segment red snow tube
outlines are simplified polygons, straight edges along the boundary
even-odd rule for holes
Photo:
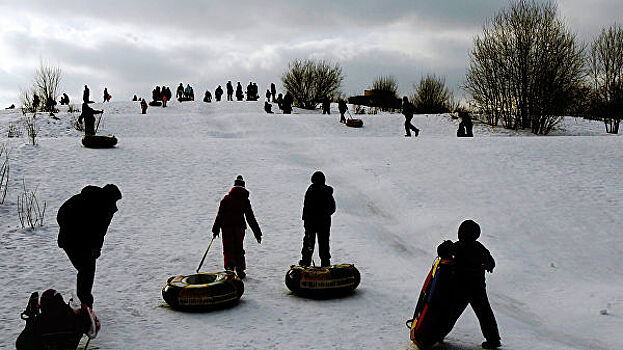
[[[359,128],[363,126],[363,121],[360,119],[358,119],[350,118],[346,120],[346,126],[352,127]]]
[[[317,297],[324,298],[338,296],[350,293],[356,289],[360,282],[360,274],[356,267],[352,264],[339,264],[326,267],[305,267],[292,265],[285,278],[285,282],[288,288],[296,294],[309,297]]]
[[[172,307],[179,310],[189,311],[211,309],[215,309],[230,306],[238,302],[244,291],[244,284],[241,279],[237,277],[235,273],[231,271],[223,271],[225,272],[207,273],[200,273],[189,275],[170,276],[162,290],[162,294],[165,301]]]
[[[82,137],[82,143],[85,147],[90,148],[111,148],[116,145],[118,140],[115,136],[111,135],[86,135]]]

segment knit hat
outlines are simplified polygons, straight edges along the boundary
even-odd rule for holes
[[[119,189],[116,185],[112,184],[108,184],[103,187],[103,190],[107,193],[110,198],[116,201],[122,198],[122,195]]]
[[[478,239],[480,235],[481,231],[480,227],[477,223],[472,220],[465,220],[460,224],[458,231],[458,237],[460,241],[474,241]]]
[[[234,186],[236,186],[245,187],[245,183],[243,179],[242,175],[238,175],[235,181],[234,182]]]
[[[314,184],[325,184],[325,176],[321,171],[317,171],[312,175],[311,180],[311,182]]]

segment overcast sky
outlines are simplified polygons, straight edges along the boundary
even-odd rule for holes
[[[114,100],[129,100],[134,93],[147,98],[155,85],[177,86],[179,82],[190,83],[198,95],[230,80],[246,85],[250,81],[257,82],[261,92],[273,81],[281,89],[280,79],[290,61],[296,58],[321,58],[342,65],[345,77],[342,92],[347,95],[361,94],[380,75],[393,75],[398,81],[401,94],[412,94],[413,86],[423,74],[432,73],[446,77],[448,85],[458,93],[467,65],[467,57],[473,38],[481,32],[483,24],[509,2],[489,0],[344,0],[257,0],[205,1],[193,0],[176,1],[78,0],[0,0],[0,107],[19,102],[19,90],[31,85],[34,71],[42,60],[60,67],[63,72],[62,91],[67,92],[73,101],[79,101],[83,84],[88,84],[96,101],[101,101],[102,90],[107,87]],[[581,40],[589,40],[603,27],[621,20],[623,13],[620,0],[562,0],[558,2],[560,14]]]

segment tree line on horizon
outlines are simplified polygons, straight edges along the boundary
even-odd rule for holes
[[[445,77],[430,73],[420,78],[409,98],[419,114],[434,114],[461,111],[470,111],[487,124],[515,130],[525,129],[537,134],[547,134],[567,115],[603,120],[608,133],[617,134],[623,112],[623,27],[618,23],[602,29],[600,34],[589,44],[582,44],[558,15],[557,5],[553,0],[542,3],[531,0],[512,0],[507,7],[503,8],[483,25],[482,32],[474,39],[462,88],[468,94],[467,105],[457,101],[445,82]],[[340,91],[344,76],[341,65],[318,59],[295,59],[289,63],[287,70],[281,76],[282,85],[293,97],[295,106],[306,109],[315,109],[325,97],[333,100],[346,99]],[[42,63],[36,72],[32,88],[21,91],[22,112],[38,112],[54,112],[61,79],[60,67]],[[392,75],[376,77],[370,90],[382,92],[394,98],[399,98],[397,81]],[[42,102],[35,107],[32,100],[36,93]]]

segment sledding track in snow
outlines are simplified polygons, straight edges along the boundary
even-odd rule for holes
[[[623,169],[621,137],[494,137],[506,133],[477,126],[475,139],[455,139],[455,122],[444,116],[416,116],[413,122],[424,130],[419,138],[404,138],[401,115],[364,116],[364,129],[350,129],[337,122],[337,113],[328,117],[317,114],[265,115],[259,102],[173,103],[165,109],[152,108],[142,117],[136,104],[117,102],[106,106],[103,133],[113,133],[120,139],[117,149],[92,150],[81,147],[78,133],[68,127],[66,115],[49,124],[42,119],[39,147],[24,145],[23,139],[10,139],[12,182],[7,202],[0,208],[0,279],[9,280],[0,308],[0,347],[9,348],[24,324],[18,318],[30,292],[53,287],[69,296],[74,287],[75,272],[56,244],[56,212],[63,201],[88,184],[117,183],[124,194],[110,228],[98,266],[94,293],[103,331],[91,344],[102,349],[199,347],[261,349],[271,348],[412,349],[404,321],[411,317],[419,289],[435,255],[435,247],[444,239],[456,239],[456,229],[463,218],[474,218],[483,228],[482,242],[490,249],[498,264],[493,275],[488,275],[488,288],[506,349],[622,349],[623,340],[618,331],[623,325],[622,223],[623,185],[615,180]],[[265,238],[259,247],[252,238],[245,241],[249,276],[241,303],[235,308],[204,314],[179,313],[167,307],[159,293],[168,275],[194,271],[209,241],[211,224],[220,200],[238,174],[243,174],[251,194],[251,201]],[[331,249],[334,263],[354,262],[362,273],[362,283],[351,297],[323,301],[303,299],[290,294],[283,282],[286,270],[299,259],[303,231],[301,217],[303,196],[313,171],[322,169],[335,192],[338,209],[333,218]],[[22,177],[49,204],[45,227],[33,232],[20,229],[14,207]],[[475,348],[482,340],[473,312],[468,309],[442,349]],[[216,270],[222,268],[221,242],[215,243],[203,269]],[[6,130],[5,118],[11,115],[0,116],[0,131]],[[606,307],[609,315],[599,314]]]

